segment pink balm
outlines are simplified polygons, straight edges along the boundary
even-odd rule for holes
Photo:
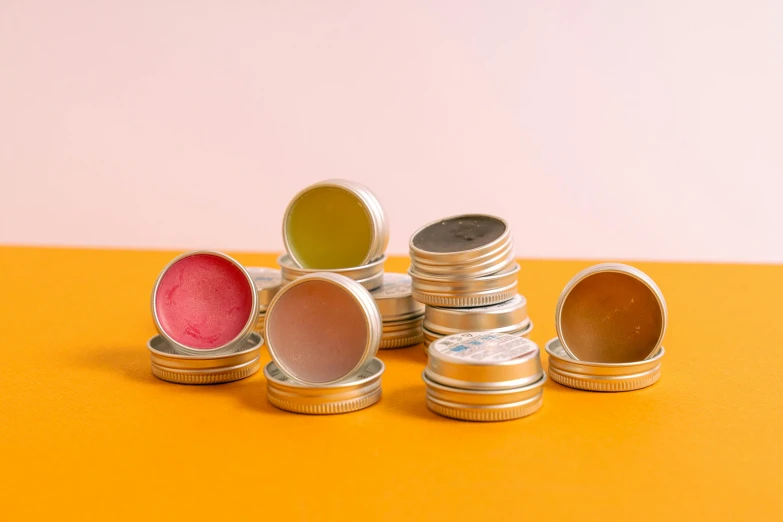
[[[155,311],[159,326],[167,336],[186,347],[204,350],[216,349],[232,342],[245,331],[249,321],[256,319],[253,309],[253,288],[246,274],[230,260],[212,254],[192,254],[174,262],[160,277],[154,297]]]

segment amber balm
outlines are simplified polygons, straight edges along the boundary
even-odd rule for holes
[[[624,264],[606,263],[590,267],[577,274],[565,287],[558,301],[555,320],[558,337],[548,342],[545,348],[549,355],[549,376],[556,382],[573,388],[596,391],[628,391],[647,387],[657,382],[661,375],[661,362],[665,352],[662,344],[667,324],[667,309],[663,294],[650,277],[636,268]]]

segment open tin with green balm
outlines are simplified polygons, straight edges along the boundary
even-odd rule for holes
[[[556,327],[558,338],[549,342],[546,348],[549,355],[549,374],[554,381],[575,388],[596,391],[627,391],[646,387],[656,382],[662,373],[660,364],[665,352],[662,345],[668,317],[667,308],[662,292],[649,276],[634,267],[615,263],[605,263],[590,267],[578,273],[566,286],[560,296],[556,310]]]
[[[293,265],[308,269],[329,270],[356,267],[368,264],[381,257],[387,245],[389,236],[388,222],[380,202],[370,190],[358,183],[346,180],[328,180],[305,188],[294,197],[286,209],[283,221],[283,240]]]

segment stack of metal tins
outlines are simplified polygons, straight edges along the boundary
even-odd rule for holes
[[[404,274],[384,274],[385,252],[389,235],[388,222],[380,202],[369,189],[355,182],[344,180],[328,180],[308,187],[297,194],[287,208],[283,223],[283,235],[287,252],[278,258],[283,285],[305,276],[325,272],[339,274],[355,281],[371,293],[381,313],[383,322],[383,335],[380,348],[395,348],[419,344],[422,339],[423,306],[412,299],[410,279]]]
[[[502,218],[486,215],[460,215],[436,221],[423,227],[412,235],[410,242],[412,293],[414,299],[426,305],[423,333],[425,345],[445,336],[468,332],[489,332],[525,336],[531,332],[533,325],[528,316],[526,299],[518,293],[518,278],[519,266],[516,262],[510,228]]]
[[[255,331],[263,336],[264,332],[264,322],[268,306],[283,284],[280,270],[264,267],[245,267],[248,273],[254,281],[258,296],[259,312],[257,321]]]

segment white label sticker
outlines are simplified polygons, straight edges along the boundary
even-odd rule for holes
[[[466,333],[446,337],[433,343],[434,350],[451,358],[469,361],[494,362],[504,362],[524,357],[535,352],[537,345],[533,342],[525,338],[506,334],[486,333]]]

